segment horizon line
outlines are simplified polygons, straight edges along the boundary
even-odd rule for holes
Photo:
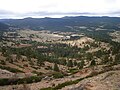
[[[57,18],[63,18],[76,17],[108,17],[112,18],[112,17],[116,18],[120,18],[120,16],[114,16],[104,15],[106,16],[102,15],[104,16],[100,15],[75,15],[71,16],[67,15],[69,16],[57,17],[49,17],[45,16],[41,17],[33,17],[35,16],[28,17],[30,16],[26,17],[16,18],[0,18],[1,20],[4,19],[31,19],[29,18],[33,19],[37,19],[50,18],[54,18],[52,19]]]

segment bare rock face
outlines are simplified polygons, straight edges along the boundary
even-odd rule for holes
[[[94,77],[88,78],[79,82],[79,83],[75,85],[67,86],[61,90],[120,90],[120,70],[116,70],[118,71],[111,71],[98,75]]]

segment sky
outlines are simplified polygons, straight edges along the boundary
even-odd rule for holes
[[[38,18],[49,17],[53,17],[57,18],[67,16],[107,16],[116,17],[120,17],[120,0],[0,0],[0,19],[11,18],[24,18],[29,17]]]

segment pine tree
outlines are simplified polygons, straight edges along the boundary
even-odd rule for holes
[[[120,54],[116,54],[118,55],[115,55],[115,59],[114,64],[120,64]]]
[[[103,58],[102,63],[104,64],[108,64],[109,60],[109,55],[105,55]]]
[[[68,67],[73,67],[73,63],[72,60],[69,60],[67,64]]]
[[[74,66],[78,65],[77,64],[76,60],[75,62],[74,60]]]
[[[55,71],[59,71],[59,68],[57,64],[55,62],[53,70]]]
[[[23,57],[18,53],[16,55],[16,59],[19,60]]]
[[[113,64],[113,58],[111,56],[109,59],[109,64]]]
[[[7,56],[6,58],[6,62],[7,61],[11,63],[13,63],[13,58],[11,56]]]
[[[92,60],[90,66],[95,66],[96,64],[95,60]]]
[[[83,68],[85,63],[83,59],[82,61],[77,64],[78,68],[81,69]]]

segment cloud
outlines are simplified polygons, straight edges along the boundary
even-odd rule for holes
[[[4,10],[0,10],[0,15],[12,14],[14,13],[9,11]]]
[[[115,13],[120,10],[120,4],[119,6],[120,0],[0,0],[0,18],[16,18],[33,17],[47,17],[45,16],[54,17],[58,17],[74,15],[86,15],[91,16],[102,15],[117,16],[115,15],[119,16],[119,13]]]
[[[93,14],[95,13],[83,12],[29,12],[31,13],[26,13],[26,15],[31,15],[34,16],[32,15],[38,16],[40,16],[49,15],[47,16],[52,15],[88,15]]]
[[[10,11],[2,10],[0,10],[0,18],[5,18],[10,17],[15,15],[16,14]]]
[[[0,9],[0,18],[22,18],[31,17],[36,18],[51,17],[56,17],[57,18],[67,16],[118,16],[116,17],[120,16],[120,11],[113,12],[99,13],[84,12],[48,12],[44,11],[34,12],[22,13],[24,14],[19,13],[15,13],[7,11],[2,11],[4,10],[1,11]]]

